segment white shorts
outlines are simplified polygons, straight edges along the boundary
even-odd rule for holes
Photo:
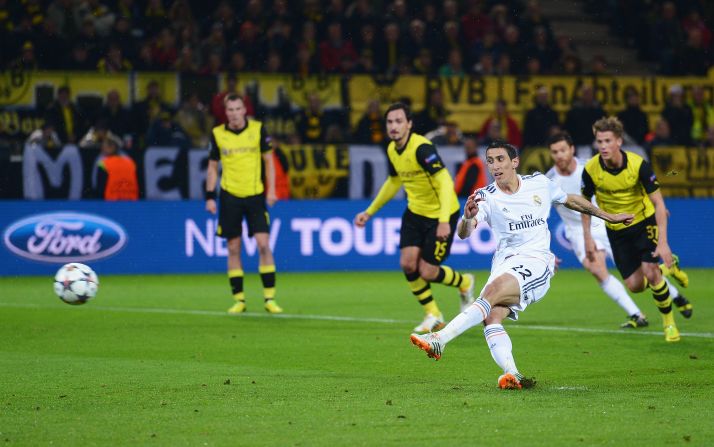
[[[507,316],[514,321],[518,319],[518,313],[524,310],[529,305],[539,301],[543,298],[549,289],[550,284],[550,280],[553,275],[553,266],[548,264],[542,259],[524,255],[514,255],[507,258],[499,265],[493,268],[484,288],[498,277],[505,273],[512,275],[518,281],[521,292],[520,303],[508,306],[512,312]]]
[[[572,231],[566,228],[566,235],[572,247],[574,254],[582,265],[586,257],[586,254],[584,242],[584,235],[582,231]],[[613,259],[612,249],[604,226],[596,226],[591,230],[591,234],[596,245],[597,250],[604,250],[609,258]]]

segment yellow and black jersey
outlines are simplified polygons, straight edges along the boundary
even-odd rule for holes
[[[653,215],[655,211],[654,206],[649,197],[650,194],[658,190],[659,184],[651,167],[643,158],[634,153],[622,151],[623,159],[623,165],[616,169],[607,168],[599,154],[595,156],[586,163],[582,176],[582,194],[590,200],[594,194],[600,208],[609,213],[617,214],[622,213],[631,213],[635,215],[632,225],[640,222]],[[623,224],[617,224],[605,223],[612,230],[620,230],[627,227]]]
[[[398,149],[394,140],[388,145],[389,175],[398,177],[403,185],[407,195],[408,209],[419,215],[431,218],[439,218],[442,213],[439,197],[440,185],[435,175],[441,171],[451,179],[450,174],[444,169],[444,165],[434,145],[427,139],[420,135],[411,133],[404,148]],[[450,207],[447,216],[459,210],[460,206],[454,190],[451,186],[448,201]]]
[[[246,126],[239,130],[230,129],[226,123],[213,128],[209,148],[209,160],[221,161],[223,169],[221,176],[221,188],[237,197],[247,197],[262,194],[264,190],[262,175],[262,154],[272,150],[270,139],[266,134],[261,122],[253,120],[246,120]]]

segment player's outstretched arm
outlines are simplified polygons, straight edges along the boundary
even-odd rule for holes
[[[606,212],[592,204],[592,203],[580,195],[574,194],[568,194],[568,199],[563,205],[568,208],[581,213],[598,217],[611,223],[621,223],[628,225],[631,223],[634,217],[632,214],[623,213],[619,214],[611,214]]]
[[[396,195],[401,186],[401,180],[395,176],[389,176],[382,186],[376,197],[365,211],[359,213],[355,216],[354,223],[357,227],[363,227],[372,215],[376,214],[377,211]]]

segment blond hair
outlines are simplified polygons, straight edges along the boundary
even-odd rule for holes
[[[605,117],[598,120],[594,123],[592,127],[593,133],[595,135],[599,132],[606,132],[611,131],[617,138],[621,138],[624,134],[624,127],[621,121],[617,117],[613,116]]]

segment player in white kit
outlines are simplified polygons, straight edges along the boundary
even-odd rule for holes
[[[493,358],[503,371],[498,380],[498,386],[503,389],[518,389],[531,386],[534,382],[525,378],[519,373],[513,358],[511,341],[501,323],[506,318],[517,320],[519,312],[543,298],[549,288],[550,280],[554,273],[555,257],[550,250],[550,233],[546,224],[552,203],[559,203],[579,212],[597,216],[611,222],[629,224],[634,216],[630,214],[608,214],[579,195],[567,194],[557,185],[540,173],[521,177],[516,172],[519,163],[518,150],[512,145],[502,142],[494,142],[485,150],[488,168],[495,182],[475,192],[468,199],[464,207],[464,213],[457,227],[457,233],[462,240],[469,237],[479,221],[487,222],[495,234],[497,247],[493,257],[491,273],[477,300],[439,331],[423,335],[411,334],[411,342],[437,360],[441,357],[445,345],[471,327],[484,322],[484,334]]]
[[[591,233],[597,248],[593,259],[589,259],[586,254],[581,214],[561,206],[555,207],[565,226],[565,233],[579,262],[595,277],[604,292],[628,314],[628,320],[620,326],[624,328],[635,328],[648,326],[648,322],[645,316],[634,302],[623,285],[607,270],[606,257],[613,259],[612,250],[607,235],[605,223],[600,219],[594,217],[591,221]],[[548,142],[551,156],[555,165],[546,173],[547,177],[557,184],[568,194],[581,194],[582,174],[585,163],[575,157],[575,149],[571,136],[566,132],[559,132],[551,137]],[[672,299],[680,296],[678,289],[667,281]]]

